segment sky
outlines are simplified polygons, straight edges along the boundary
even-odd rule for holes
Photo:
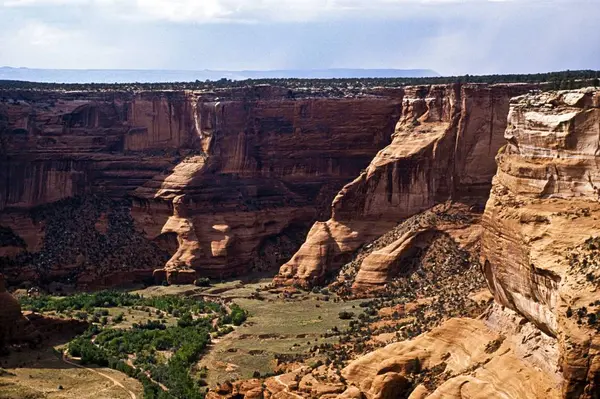
[[[40,68],[113,69],[244,70],[351,68],[367,68],[432,69],[443,75],[544,72],[571,69],[600,69],[600,0],[0,0],[0,66]]]

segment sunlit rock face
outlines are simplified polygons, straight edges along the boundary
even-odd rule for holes
[[[548,334],[558,339],[560,353],[558,366],[565,378],[563,397],[595,398],[600,390],[599,334],[600,297],[598,293],[600,278],[598,238],[600,209],[598,201],[600,146],[600,93],[595,88],[573,91],[520,96],[512,101],[506,133],[507,145],[497,157],[498,171],[483,219],[482,259],[488,284],[499,303],[518,312]]]
[[[402,111],[390,144],[377,153],[367,168],[355,179],[341,190],[332,202],[332,217],[327,221],[314,224],[304,244],[289,262],[282,266],[276,281],[306,285],[321,284],[336,271],[358,247],[380,236],[404,219],[449,199],[479,198],[482,203],[487,199],[496,167],[494,158],[499,148],[503,145],[510,98],[533,89],[528,85],[456,85],[413,86],[405,89]]]
[[[515,331],[500,330],[483,320],[462,318],[449,320],[440,326],[411,340],[391,344],[352,361],[342,372],[351,387],[360,389],[362,396],[371,399],[390,397],[399,397],[437,399],[447,398],[458,399],[509,398],[520,399],[560,399],[561,378],[552,370],[548,370],[546,360],[556,360],[556,350],[549,338],[535,333],[535,327],[524,324]],[[439,381],[431,381],[427,384],[406,384],[406,380],[435,369],[440,370]],[[536,359],[538,348],[545,352],[546,358]],[[497,315],[504,321],[508,321],[509,315]]]
[[[306,95],[275,87],[261,86],[252,88],[224,90],[211,93],[185,91],[173,92],[74,92],[0,91],[0,248],[2,270],[10,281],[62,282],[90,286],[109,286],[152,278],[153,270],[164,269],[156,275],[191,282],[197,275],[219,277],[247,272],[250,268],[278,267],[298,246],[298,237],[316,220],[326,220],[330,215],[329,205],[337,192],[363,170],[379,150],[388,145],[401,110],[403,90],[379,89],[354,97],[329,97],[318,93]]]
[[[353,360],[342,372],[348,385],[346,392],[338,397],[365,397],[369,399],[388,397],[432,398],[597,398],[600,391],[599,333],[600,329],[600,265],[600,231],[598,195],[598,160],[600,144],[600,92],[597,88],[523,95],[511,100],[505,137],[507,143],[496,157],[498,168],[482,219],[481,260],[484,275],[495,300],[493,305],[477,319],[461,318],[450,319],[428,332],[408,341],[394,343]],[[367,257],[371,281],[379,282],[381,273],[428,231],[416,230],[402,236],[393,244]],[[406,382],[423,381],[412,385]]]

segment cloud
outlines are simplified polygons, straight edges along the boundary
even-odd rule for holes
[[[0,5],[6,7],[21,8],[25,7],[72,6],[84,7],[108,13],[114,18],[137,19],[151,21],[165,21],[183,23],[191,23],[240,22],[244,23],[275,22],[304,22],[329,20],[338,18],[361,17],[409,18],[427,12],[433,15],[440,14],[441,7],[469,6],[462,9],[468,12],[474,10],[481,9],[491,4],[506,3],[520,4],[531,3],[542,3],[547,4],[568,1],[566,0],[358,0],[0,0]]]
[[[31,21],[23,26],[23,27],[16,32],[16,41],[24,45],[28,46],[41,48],[58,45],[62,42],[66,42],[72,40],[74,35],[70,32],[48,25],[38,21]]]
[[[224,69],[369,68],[431,68],[443,74],[519,73],[567,69],[600,69],[600,36],[595,34],[600,13],[596,0],[259,0],[0,0],[0,65],[58,68]]]
[[[65,29],[50,25],[38,20],[23,21],[15,30],[0,31],[0,46],[2,50],[0,58],[0,65],[12,65],[45,68],[70,68],[74,66],[92,68],[109,68],[115,65],[115,61],[123,58],[122,52],[116,47],[109,43],[104,43],[86,32],[78,29]]]

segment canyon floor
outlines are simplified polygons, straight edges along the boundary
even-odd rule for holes
[[[81,366],[64,359],[58,352],[64,346],[59,344],[54,347],[48,347],[42,350],[24,350],[0,359],[0,399],[25,399],[60,398],[64,399],[75,398],[118,399],[143,398],[142,386],[138,381],[110,368],[93,366]]]
[[[490,297],[483,288],[479,265],[448,236],[434,237],[430,246],[412,257],[410,273],[398,276],[383,290],[353,294],[348,288],[350,282],[341,279],[328,286],[305,290],[298,287],[273,285],[273,274],[260,274],[213,283],[207,287],[191,285],[160,285],[122,291],[126,294],[149,301],[169,297],[182,298],[191,301],[220,303],[228,309],[238,304],[246,313],[247,319],[238,326],[230,325],[212,338],[190,369],[190,376],[200,391],[225,392],[232,383],[244,381],[274,381],[295,371],[302,378],[313,378],[313,374],[332,373],[339,378],[341,372],[353,359],[390,343],[402,341],[428,331],[452,316],[476,316],[488,306]],[[67,351],[69,338],[55,338],[43,351],[19,350],[2,360],[0,383],[5,387],[0,398],[69,398],[94,396],[99,398],[144,397],[139,382],[118,371],[91,365],[80,365],[79,359],[68,360],[60,354]],[[66,319],[71,317],[84,318],[99,328],[131,331],[158,318],[165,328],[176,328],[181,319],[181,314],[144,306],[103,306],[86,307],[88,316],[76,311],[34,309],[48,317]],[[411,226],[422,224],[424,218],[430,222],[441,214],[438,210],[407,220],[380,240],[363,248],[357,255],[357,259],[370,254]],[[339,381],[322,381],[296,391],[302,397],[313,397],[312,389],[341,393],[346,386]],[[356,275],[351,268],[355,259],[345,267],[343,275],[350,280]],[[82,293],[64,297],[51,297],[57,301],[77,301]],[[25,308],[35,306],[24,292],[15,292],[22,296]],[[129,355],[132,365],[140,354]],[[151,337],[143,345],[152,345]]]

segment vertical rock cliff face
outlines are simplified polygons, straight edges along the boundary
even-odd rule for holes
[[[95,94],[87,93],[69,93],[11,92],[0,92],[0,126],[2,134],[3,189],[0,193],[0,208],[28,208],[91,192],[106,192],[114,197],[122,196],[169,165],[172,157],[163,156],[170,150],[192,146],[192,111],[189,100],[185,93],[144,93],[134,96],[118,93]],[[149,156],[141,166],[139,161],[141,155]]]
[[[389,92],[390,96],[359,99],[256,100],[251,102],[233,101],[204,101],[199,104],[198,129],[200,133],[202,154],[186,160],[168,174],[157,177],[136,191],[134,195],[149,204],[159,201],[173,204],[173,213],[165,222],[161,220],[156,226],[162,226],[160,234],[177,234],[178,249],[166,265],[165,271],[169,280],[188,281],[195,276],[189,270],[198,270],[213,277],[245,271],[265,239],[276,235],[293,226],[304,226],[326,210],[325,204],[342,185],[360,172],[376,152],[388,142],[400,109],[401,93]]]
[[[404,95],[402,112],[390,145],[379,152],[361,175],[341,190],[332,202],[332,217],[328,221],[314,223],[305,243],[289,262],[283,265],[276,280],[280,282],[296,282],[304,285],[321,284],[344,263],[355,250],[363,244],[381,235],[407,217],[422,211],[442,201],[464,197],[480,198],[483,203],[487,197],[495,170],[494,156],[502,144],[510,98],[533,88],[526,85],[445,85],[407,88]],[[365,281],[365,284],[378,284],[383,282]]]
[[[577,91],[528,95],[514,99],[509,116],[509,125],[506,131],[507,146],[497,155],[498,170],[483,219],[482,251],[486,278],[497,302],[519,313],[558,341],[560,356],[557,366],[564,377],[563,398],[597,398],[600,391],[600,334],[600,279],[599,204],[600,171],[598,166],[600,142],[600,92],[588,89]]]
[[[4,233],[0,245],[1,265],[9,281],[48,282],[54,280],[84,284],[95,282],[108,285],[119,283],[119,279],[137,278],[140,270],[161,266],[168,257],[168,253],[145,238],[143,232],[134,230],[126,197],[129,192],[162,171],[173,167],[178,153],[188,151],[194,145],[192,104],[188,94],[183,92],[130,94],[113,92],[97,93],[82,93],[3,91],[0,95],[0,225]]]
[[[156,269],[166,266],[165,276],[171,280],[195,278],[196,273],[216,277],[243,272],[253,265],[261,267],[261,253],[269,252],[271,264],[286,258],[276,248],[295,246],[294,240],[313,220],[330,217],[327,205],[339,189],[366,167],[377,151],[388,144],[401,108],[402,90],[379,90],[354,98],[301,97],[287,90],[267,86],[216,92],[80,93],[8,91],[0,92],[0,254],[3,270],[11,282],[60,280],[82,284],[109,285],[147,277]]]
[[[599,201],[600,91],[595,89],[522,95],[511,100],[505,136],[507,143],[496,157],[498,168],[482,219],[481,258],[485,278],[496,302],[477,319],[459,318],[448,320],[441,325],[409,341],[394,343],[352,361],[342,372],[348,384],[348,390],[338,397],[474,398],[598,398],[600,394],[600,297],[598,293],[600,272]]]

